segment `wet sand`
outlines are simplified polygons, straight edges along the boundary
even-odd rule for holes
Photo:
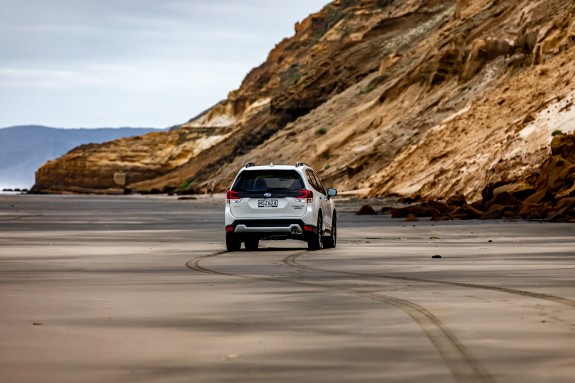
[[[308,253],[303,242],[263,242],[263,248],[254,252],[223,253],[223,202],[221,198],[180,201],[170,197],[21,196],[1,195],[0,202],[0,382],[495,382],[572,382],[575,375],[575,225],[528,222],[426,222],[406,223],[381,216],[355,217],[355,205],[342,203],[338,248]]]

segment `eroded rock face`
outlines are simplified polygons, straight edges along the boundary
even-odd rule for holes
[[[32,189],[33,193],[43,192],[118,193],[128,190],[132,184],[156,178],[187,163],[187,161],[200,153],[214,142],[224,139],[228,133],[223,129],[209,135],[203,129],[184,128],[168,132],[154,132],[138,137],[125,138],[103,144],[91,144],[78,147],[56,160],[48,162],[36,171],[36,183]],[[182,184],[171,184],[156,190],[173,191]]]
[[[571,134],[557,134],[553,139],[551,143],[551,154],[554,156],[558,156],[571,163],[575,165],[575,135]]]
[[[224,191],[240,167],[247,163],[294,163],[301,160],[312,164],[327,183],[342,190],[369,189],[372,196],[395,194],[432,199],[462,193],[466,200],[460,215],[477,215],[466,201],[478,201],[486,185],[500,183],[487,192],[491,200],[497,187],[518,182],[537,169],[547,157],[551,134],[559,123],[566,134],[573,129],[572,103],[575,97],[575,48],[575,4],[561,0],[526,1],[460,0],[456,1],[416,0],[408,2],[365,0],[361,1],[335,1],[297,25],[294,36],[279,43],[270,53],[265,63],[249,72],[239,89],[230,93],[227,99],[173,131],[153,138],[132,139],[78,150],[44,166],[37,173],[36,191],[105,191],[109,189],[205,191]],[[530,182],[535,189],[505,190],[519,201],[539,187]],[[546,203],[550,196],[544,192],[541,200],[533,203]],[[560,193],[572,193],[562,185]]]
[[[561,134],[554,137],[551,143],[549,157],[543,161],[537,171],[525,178],[512,183],[500,182],[487,185],[482,192],[483,198],[481,202],[469,206],[459,193],[449,198],[445,204],[440,201],[430,201],[400,209],[391,210],[392,218],[401,218],[409,214],[421,217],[430,216],[435,220],[472,219],[488,219],[517,218],[537,220],[548,220],[552,222],[575,222],[575,165],[567,159],[574,159],[573,155],[575,148],[575,134],[567,135]]]
[[[509,55],[513,52],[514,48],[510,43],[504,40],[488,39],[477,39],[472,42],[470,51],[466,58],[465,63],[460,74],[460,81],[467,82],[480,72],[485,66],[489,62],[501,56],[505,56]]]

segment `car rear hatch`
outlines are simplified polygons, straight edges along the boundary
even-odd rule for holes
[[[294,170],[283,170],[267,169],[265,170],[244,170],[238,177],[228,194],[227,201],[230,205],[232,216],[239,218],[270,219],[297,218],[302,217],[306,211],[310,191],[306,190],[299,173]]]

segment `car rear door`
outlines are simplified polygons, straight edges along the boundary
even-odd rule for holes
[[[307,207],[306,199],[296,198],[301,194],[300,189],[304,189],[304,185],[298,173],[294,170],[285,170],[268,169],[264,170],[244,170],[238,177],[231,190],[236,193],[237,199],[229,201],[232,215],[237,218],[260,219],[274,219],[297,218],[301,217],[305,214]]]
[[[311,185],[319,195],[318,197],[319,201],[319,205],[322,211],[323,227],[324,229],[331,230],[332,216],[330,205],[328,198],[327,193],[319,177],[313,170],[307,168],[306,173],[308,180]]]

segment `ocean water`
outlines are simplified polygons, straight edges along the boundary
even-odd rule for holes
[[[8,183],[4,183],[0,184],[0,194],[11,194],[9,195],[17,194],[21,194],[24,188],[30,190],[31,186],[22,185],[18,184],[11,185]],[[15,189],[20,189],[20,191],[15,191]]]

